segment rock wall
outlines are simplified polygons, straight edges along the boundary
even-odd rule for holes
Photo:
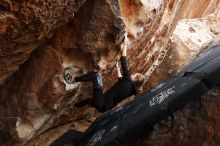
[[[197,1],[184,1],[186,2],[183,6],[184,11],[180,14],[181,19],[178,23],[171,37],[171,42],[169,50],[162,63],[161,63],[150,77],[145,87],[147,89],[153,88],[154,86],[172,76],[187,64],[195,58],[203,51],[213,46],[220,44],[220,32],[218,28],[220,25],[219,19],[220,7],[220,3],[217,1],[205,1],[206,4],[202,3],[198,4]],[[174,114],[175,120],[174,127],[171,129],[171,122],[170,118],[164,120],[155,126],[153,131],[133,141],[128,142],[128,146],[141,145],[162,146],[166,145],[181,146],[192,146],[196,145],[207,146],[215,146],[219,145],[219,136],[218,132],[219,126],[218,121],[219,119],[217,115],[219,111],[218,105],[220,104],[219,99],[219,88],[216,88],[211,91],[202,97],[200,101],[195,101],[187,106],[181,111]]]
[[[69,109],[68,104],[78,100],[75,96],[77,89],[67,90],[63,78],[63,67],[71,65],[76,65],[81,68],[83,72],[92,70],[102,68],[98,63],[104,55],[104,59],[110,56],[109,63],[114,56],[107,54],[110,52],[117,55],[121,43],[124,35],[124,24],[120,16],[119,1],[98,0],[94,1],[54,1],[21,1],[17,2],[9,1],[0,1],[1,9],[1,25],[1,42],[1,85],[1,112],[4,116],[1,120],[1,124],[3,128],[8,130],[13,138],[19,141],[26,141],[52,126],[54,122],[58,122],[59,117],[65,113]],[[86,90],[81,89],[77,93],[83,97]]]
[[[103,76],[105,88],[108,89],[116,80],[116,71],[113,67],[120,56],[120,46],[123,41],[125,31],[128,35],[128,42],[129,46],[128,55],[130,68],[133,73],[139,72],[145,74],[147,78],[144,90],[146,91],[175,73],[185,65],[204,49],[211,46],[213,41],[218,44],[220,32],[220,4],[218,0],[102,0],[54,0],[50,1],[42,0],[20,0],[16,1],[2,0],[0,4],[0,93],[0,137],[0,141],[7,141],[7,145],[47,145],[69,128],[74,128],[83,132],[100,113],[88,106],[76,109],[73,104],[91,96],[91,84],[87,83],[70,86],[63,81],[63,67],[75,65],[80,68],[82,73],[99,69]],[[217,103],[218,89],[202,98],[202,109],[196,117],[192,113],[198,110],[192,103],[182,112],[177,113],[177,121],[180,125],[175,126],[174,131],[178,135],[174,136],[165,128],[170,123],[165,120],[157,126],[157,130],[148,137],[144,136],[138,140],[129,142],[133,146],[135,142],[139,145],[196,145],[218,145],[219,134],[215,128],[220,128],[217,124],[219,110]],[[190,141],[191,134],[196,135],[201,133],[194,141]],[[189,126],[194,127],[192,133],[189,132]],[[212,135],[204,138],[207,131]],[[213,96],[213,100],[207,98]]]
[[[29,57],[31,52],[47,42],[47,40],[53,36],[54,32],[61,26],[69,22],[73,18],[75,14],[83,4],[85,0],[78,1],[64,0],[66,1],[58,0],[49,1],[43,0],[38,1],[32,0],[27,1],[25,0],[14,1],[8,0],[2,0],[0,3],[0,7],[1,11],[0,16],[0,38],[1,57],[0,61],[1,67],[0,76],[1,74],[0,84],[4,84],[5,80],[18,70],[20,65],[24,63]]]

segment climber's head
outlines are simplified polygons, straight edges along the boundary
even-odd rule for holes
[[[137,87],[138,90],[142,90],[142,87],[144,83],[146,78],[143,74],[139,73],[135,73],[134,75],[131,75],[131,78],[134,83]]]

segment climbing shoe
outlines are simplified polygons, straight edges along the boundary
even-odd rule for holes
[[[74,74],[78,72],[79,70],[80,72],[80,68],[76,67],[77,66],[74,66],[70,67],[64,68],[64,80],[68,83],[70,84],[74,82]]]

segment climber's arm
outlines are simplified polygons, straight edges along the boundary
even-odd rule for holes
[[[122,56],[126,57],[127,55],[127,45],[128,44],[124,43],[122,45]]]
[[[116,66],[117,70],[118,78],[121,78],[122,76],[118,62],[117,60]]]
[[[122,55],[120,59],[121,63],[122,70],[123,78],[127,78],[130,79],[130,74],[127,62],[127,46],[125,43],[122,47],[123,51],[122,49]]]

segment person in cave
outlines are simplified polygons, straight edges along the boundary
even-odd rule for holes
[[[66,81],[66,82],[70,83],[79,82],[85,82],[92,81],[93,85],[93,97],[92,99],[88,99],[84,101],[77,104],[75,105],[77,106],[81,106],[87,104],[88,104],[94,107],[100,112],[104,112],[111,109],[118,103],[124,99],[137,94],[137,90],[140,90],[143,84],[145,79],[144,75],[137,73],[133,75],[130,73],[127,62],[127,46],[124,42],[124,45],[122,45],[122,55],[120,59],[122,71],[122,75],[119,67],[119,63],[116,64],[118,76],[118,81],[108,90],[104,93],[103,92],[103,84],[101,74],[97,72],[92,72],[73,78],[70,72],[66,71],[66,73],[64,70],[64,77]]]

